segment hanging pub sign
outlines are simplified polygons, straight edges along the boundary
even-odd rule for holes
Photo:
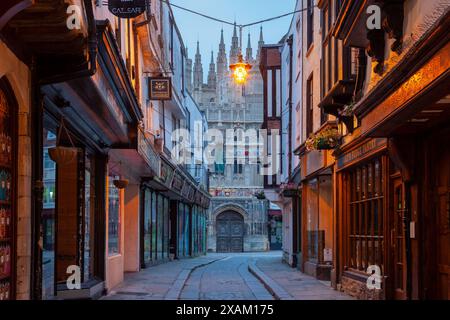
[[[172,85],[171,78],[167,77],[155,77],[153,78],[149,78],[149,90],[150,100],[171,100],[172,98]]]
[[[114,15],[120,18],[128,19],[137,17],[144,13],[146,9],[146,0],[109,0],[108,5],[109,11]]]

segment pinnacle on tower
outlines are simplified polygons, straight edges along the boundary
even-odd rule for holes
[[[227,56],[225,43],[224,38],[224,33],[222,28],[221,33],[221,38],[219,46],[219,51],[217,57],[217,75],[219,79],[223,77],[228,69]]]
[[[239,43],[239,39],[237,33],[237,26],[235,21],[234,26],[234,30],[232,39],[232,43],[230,51],[230,61],[232,64],[237,62],[240,51]]]
[[[216,89],[217,79],[215,67],[214,58],[214,54],[212,50],[211,53],[211,59],[208,76],[208,87],[212,89]]]
[[[263,44],[264,45],[263,28],[261,25],[260,30],[260,37],[258,42],[258,46],[257,59],[259,62],[260,58],[260,57]]]
[[[197,51],[195,56],[194,69],[194,90],[198,90],[201,89],[203,82],[203,73],[202,60],[200,52],[200,48],[199,41],[197,41]]]
[[[248,42],[246,52],[246,60],[247,62],[252,61],[253,57],[253,53],[251,43],[251,37],[249,32],[248,37]]]
[[[192,92],[192,63],[193,63],[192,59],[189,58],[188,53],[188,49],[187,46],[185,51],[186,53],[185,78],[185,82],[187,87],[187,91]]]

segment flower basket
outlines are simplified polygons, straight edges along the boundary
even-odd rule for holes
[[[354,113],[354,109],[355,103],[353,102],[349,104],[344,106],[339,112],[340,117],[348,117],[353,118]]]
[[[317,150],[333,150],[339,146],[339,142],[341,137],[336,129],[327,129],[315,135],[313,135],[308,139],[306,143],[306,147],[308,151]]]
[[[129,180],[125,179],[116,179],[118,180],[114,180],[113,183],[117,189],[121,190],[126,188],[128,186],[129,182]]]
[[[266,198],[266,196],[264,192],[263,191],[255,193],[255,197],[260,200],[265,200]]]
[[[298,189],[296,185],[292,183],[287,183],[289,184],[285,184],[281,185],[281,193],[284,197],[291,198],[297,197],[299,194]]]
[[[64,165],[68,164],[72,162],[76,159],[78,151],[78,149],[77,148],[67,147],[57,146],[59,147],[49,148],[49,150],[48,150],[50,158],[59,165]]]
[[[63,117],[60,124],[57,137],[56,146],[57,147],[49,148],[48,152],[51,159],[59,165],[66,165],[76,160],[78,154],[78,150],[75,146],[69,132],[65,126]],[[65,131],[68,138],[72,146],[73,147],[68,147],[60,146],[60,143],[63,130]]]

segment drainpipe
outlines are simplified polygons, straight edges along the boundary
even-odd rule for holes
[[[97,33],[96,22],[93,9],[92,2],[91,0],[83,0],[87,17],[88,25],[88,50],[89,54],[88,61],[88,69],[86,70],[75,71],[75,72],[57,75],[42,79],[38,82],[42,85],[65,82],[71,80],[93,76],[97,70],[97,54],[98,48]]]

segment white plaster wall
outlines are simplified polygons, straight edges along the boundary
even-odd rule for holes
[[[314,124],[313,129],[314,132],[320,128],[320,117],[321,111],[318,105],[321,99],[320,92],[321,87],[320,82],[321,75],[320,70],[321,64],[320,64],[322,36],[320,21],[320,9],[316,7],[314,9],[314,32],[313,43],[309,49],[307,46],[307,20],[306,9],[303,13],[303,37],[304,41],[303,46],[303,73],[302,94],[302,98],[304,102],[302,109],[302,113],[303,117],[302,124],[303,125],[301,142],[303,143],[308,138],[306,135],[306,100],[307,102],[306,91],[307,81],[313,73],[313,119]],[[307,8],[307,1],[303,0],[303,8]]]

